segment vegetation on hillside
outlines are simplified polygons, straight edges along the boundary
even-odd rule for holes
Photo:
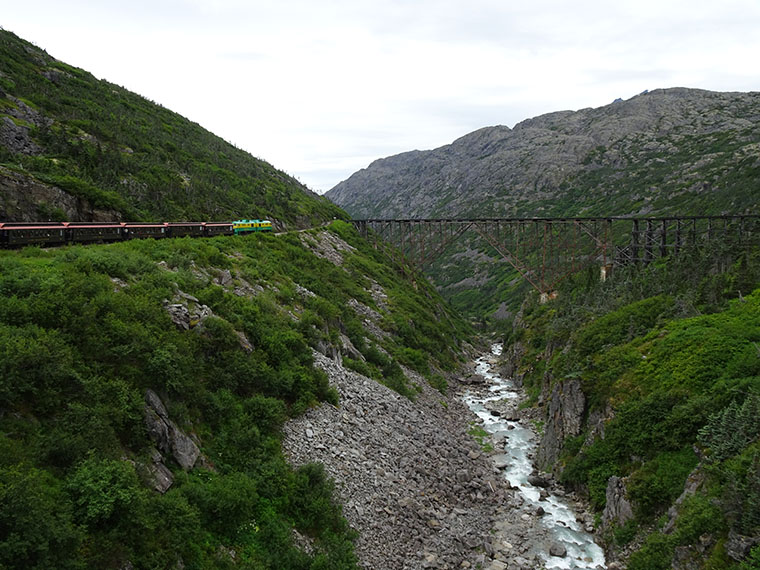
[[[54,59],[41,49],[6,31],[0,30],[0,126],[5,119],[28,132],[31,142],[23,152],[0,143],[0,165],[61,189],[74,196],[85,199],[96,209],[115,212],[124,219],[147,220],[221,220],[268,217],[286,225],[303,227],[346,215],[328,201],[309,192],[295,179],[230,144],[183,117],[121,87],[93,77],[90,73]],[[40,203],[37,210],[40,217],[63,220],[65,213],[56,203]]]
[[[507,332],[507,342],[519,344],[524,351],[519,366],[532,401],[549,394],[554,383],[572,379],[580,380],[587,402],[584,432],[565,440],[559,467],[564,483],[586,491],[593,507],[601,513],[605,506],[607,482],[611,476],[623,477],[636,517],[611,533],[609,539],[621,546],[652,531],[629,562],[629,569],[670,569],[675,555],[693,557],[713,568],[726,568],[735,562],[726,555],[729,534],[760,538],[760,432],[757,414],[760,403],[760,286],[760,253],[716,251],[709,256],[659,262],[644,269],[617,272],[612,280],[600,284],[595,273],[578,276],[563,286],[556,300],[541,305],[536,298],[524,305],[520,325]],[[665,527],[670,519],[668,509],[681,494],[688,475],[704,478],[696,493],[679,504],[674,526]],[[588,418],[604,416],[603,437]]]
[[[470,332],[426,283],[412,284],[358,237],[347,223],[334,222],[330,229],[279,236],[259,234],[209,239],[142,240],[108,245],[0,252],[0,473],[0,565],[4,568],[290,568],[333,569],[354,568],[353,531],[347,526],[321,465],[290,468],[280,449],[282,423],[320,402],[341,405],[323,373],[312,366],[311,347],[340,346],[342,333],[362,352],[374,376],[412,397],[416,387],[399,374],[401,365],[412,366],[440,385],[439,371],[455,366],[460,355],[456,344]],[[152,488],[150,469],[156,452],[145,422],[146,390],[159,394],[172,421],[198,443],[203,458],[187,473],[165,452],[164,461],[173,473],[174,483],[163,495]],[[326,237],[345,240],[342,267],[315,255],[304,243]],[[366,332],[350,300],[354,299],[382,315],[383,339]],[[186,331],[171,320],[169,306],[185,303],[192,310],[206,306],[205,315]],[[373,287],[385,293],[382,307],[372,298]]]

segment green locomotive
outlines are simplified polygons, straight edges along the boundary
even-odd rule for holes
[[[232,222],[235,236],[236,235],[254,232],[272,232],[272,223],[268,220],[244,220],[237,220]]]

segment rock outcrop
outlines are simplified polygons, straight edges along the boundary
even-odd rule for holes
[[[564,381],[556,382],[547,403],[545,422],[545,430],[538,449],[536,460],[539,467],[543,469],[551,469],[559,457],[565,438],[578,436],[581,432],[586,403],[586,399],[579,380],[573,379]]]
[[[750,206],[722,172],[723,168],[733,169],[745,160],[757,166],[760,162],[760,133],[756,130],[760,113],[760,93],[719,93],[693,89],[675,88],[652,91],[598,108],[551,113],[523,121],[511,129],[505,126],[486,127],[466,135],[448,145],[429,151],[413,151],[378,160],[337,185],[325,195],[357,218],[432,217],[537,215],[565,204],[559,215],[581,214],[595,203],[616,203],[611,198],[623,191],[620,182],[623,177],[632,184],[631,170],[639,169],[643,175],[658,170],[665,176],[641,182],[634,195],[620,196],[630,207],[623,211],[604,211],[603,215],[646,214],[652,210],[652,199],[667,200],[671,192],[682,209],[678,194],[692,193],[702,201],[728,204],[737,199],[735,211]],[[568,193],[581,185],[584,189],[570,197]]]
[[[166,409],[158,395],[150,389],[145,393],[145,421],[149,434],[156,444],[158,450],[165,456],[170,455],[183,470],[190,470],[195,466],[201,453],[198,445],[171,420]]]
[[[627,521],[632,519],[634,515],[631,503],[628,499],[626,490],[625,481],[619,477],[613,476],[608,481],[606,491],[606,505],[602,517],[603,527],[608,528],[624,525]]]
[[[53,218],[86,221],[121,221],[121,213],[111,210],[94,208],[86,199],[77,197],[64,191],[56,186],[43,183],[24,173],[0,166],[0,220],[10,220],[22,222],[45,220]]]

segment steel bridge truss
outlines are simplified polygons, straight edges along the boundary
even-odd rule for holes
[[[645,265],[658,258],[678,256],[690,250],[702,248],[715,241],[732,246],[760,245],[760,216],[711,216],[644,218],[620,217],[597,218],[411,219],[365,219],[352,222],[361,235],[373,241],[376,247],[384,243],[394,245],[390,253],[423,270],[449,249],[453,243],[466,237],[478,236],[502,260],[509,264],[541,294],[550,295],[564,278],[592,266],[600,267],[602,279],[607,277],[614,266],[633,264]]]

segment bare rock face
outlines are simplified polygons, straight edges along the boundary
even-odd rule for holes
[[[608,528],[612,525],[621,526],[634,517],[631,504],[627,498],[624,480],[613,475],[608,481],[606,492],[606,504],[602,519],[604,527]]]
[[[347,243],[331,232],[320,232],[319,234],[313,235],[303,233],[299,235],[301,242],[313,252],[318,257],[326,259],[337,266],[342,266],[344,261],[343,257],[343,253],[349,253],[354,251],[354,247]]]
[[[538,466],[544,470],[554,465],[560,454],[564,440],[568,437],[574,437],[581,433],[583,417],[586,401],[579,379],[572,379],[559,382],[555,384],[548,402],[545,431],[537,451],[536,461]]]
[[[163,494],[171,487],[174,481],[174,476],[170,469],[164,463],[164,459],[160,452],[154,449],[151,455],[151,463],[139,465],[139,469],[144,479],[151,488],[160,493]]]
[[[760,543],[760,537],[756,536],[752,537],[741,535],[732,530],[729,534],[726,544],[726,554],[732,559],[738,562],[743,560],[749,555],[751,550]]]
[[[7,221],[14,221],[23,222],[45,220],[49,218],[49,212],[56,210],[63,214],[66,219],[74,221],[108,221],[121,220],[121,213],[111,210],[101,210],[92,207],[87,200],[76,197],[55,186],[43,183],[26,174],[0,166],[0,219]]]
[[[170,418],[166,409],[158,395],[154,391],[147,389],[145,397],[145,421],[150,435],[160,452],[165,455],[170,454],[185,471],[193,468],[200,455],[200,450],[193,440],[178,427]]]
[[[203,321],[214,314],[206,304],[201,304],[199,300],[193,296],[178,290],[170,303],[169,299],[164,299],[163,304],[172,321],[179,330],[189,330],[196,327],[202,327]],[[246,349],[247,338],[244,342],[241,337],[241,346]]]
[[[4,117],[0,122],[0,146],[4,146],[14,153],[25,154],[29,155],[36,154],[40,151],[40,147],[32,141],[29,133],[30,131],[29,127],[18,124],[8,117]]]

